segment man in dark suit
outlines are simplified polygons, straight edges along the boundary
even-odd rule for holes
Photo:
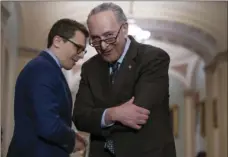
[[[78,150],[84,149],[85,145],[83,138],[71,128],[72,103],[71,93],[65,78],[61,70],[62,67],[67,70],[71,69],[80,58],[84,55],[85,51],[86,39],[88,36],[88,31],[84,26],[76,21],[69,19],[61,19],[54,24],[51,29],[48,36],[48,49],[40,53],[41,54],[29,62],[24,68],[19,75],[16,83],[15,92],[14,114],[15,120],[15,125],[13,137],[8,152],[8,157],[69,157],[69,154]]]
[[[170,123],[169,108],[169,81],[168,72],[170,59],[168,54],[162,49],[136,42],[133,37],[128,36],[128,26],[127,19],[123,11],[119,6],[112,3],[103,3],[92,10],[89,15],[87,22],[90,34],[90,45],[94,47],[98,53],[82,65],[81,78],[78,92],[76,98],[73,116],[73,120],[78,129],[84,131],[91,133],[90,157],[176,157],[175,146],[174,140]]]

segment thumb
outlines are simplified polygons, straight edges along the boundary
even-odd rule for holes
[[[134,95],[128,102],[129,104],[133,104],[134,99]]]

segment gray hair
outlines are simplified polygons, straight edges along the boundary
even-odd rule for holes
[[[125,13],[124,13],[122,8],[118,5],[115,4],[111,2],[109,3],[103,3],[99,5],[92,9],[88,16],[87,21],[87,25],[88,23],[88,21],[89,17],[98,13],[105,11],[113,11],[114,15],[115,15],[118,22],[127,22],[127,19]]]

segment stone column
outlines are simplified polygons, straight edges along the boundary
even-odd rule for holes
[[[207,68],[205,69],[206,75],[206,92],[205,109],[205,130],[206,148],[206,152],[208,157],[213,157],[213,147],[212,143],[214,135],[213,133],[212,116],[212,107],[213,95],[212,97],[213,86],[212,81],[213,83],[213,71],[211,69]]]
[[[184,102],[185,100],[184,109],[185,107],[184,112],[184,139],[185,137],[184,141],[185,153],[185,157],[194,157],[195,155],[195,144],[196,126],[195,120],[196,114],[196,93],[194,90],[188,89],[190,90],[186,90],[184,94]]]
[[[219,80],[219,70],[216,66],[213,72],[212,86],[213,86],[211,102],[211,118],[212,134],[214,135],[211,135],[212,139],[212,148],[213,152],[212,156],[215,157],[220,157],[219,152],[220,154],[219,149],[220,145],[219,136],[220,128],[218,126],[219,119],[218,115],[219,115],[218,109],[220,108],[220,97]],[[209,133],[208,136],[210,136]]]
[[[206,148],[208,157],[220,157],[227,156],[227,121],[227,66],[227,50],[226,52],[218,53],[218,55],[214,57],[214,58],[211,63],[207,65],[205,69],[206,75],[206,129],[206,140],[207,146]],[[214,118],[216,118],[217,126],[218,127],[215,127]],[[216,101],[216,105],[215,107],[217,108],[214,108],[214,101]]]
[[[219,151],[219,156],[223,157],[228,156],[227,147],[228,149],[227,138],[228,138],[227,134],[228,130],[227,131],[228,115],[227,117],[228,111],[228,105],[227,96],[228,94],[227,87],[228,89],[227,78],[228,80],[227,75],[228,66],[227,59],[228,51],[221,53],[217,60],[218,68],[219,72],[219,78],[218,85],[219,91],[218,112],[219,112],[218,117],[219,136],[219,148],[218,153]]]
[[[18,34],[19,22],[20,22],[18,18],[19,17],[17,5],[18,3],[8,1],[10,2],[2,2],[1,4],[1,8],[5,8],[8,12],[10,16],[8,18],[2,31],[4,35],[4,43],[6,50],[7,48],[6,57],[4,70],[5,72],[4,89],[4,102],[1,107],[2,112],[1,119],[3,130],[2,156],[5,157],[8,150],[9,143],[10,143],[13,132],[14,124],[13,116],[14,114],[14,107],[13,109],[14,101],[14,91],[17,74],[16,76],[17,69],[18,53],[18,38],[19,38]]]

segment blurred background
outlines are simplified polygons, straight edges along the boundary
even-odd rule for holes
[[[172,115],[173,133],[174,133],[177,152],[177,157],[195,157],[201,152],[206,152],[207,157],[227,157],[227,122],[227,57],[227,2],[213,1],[192,1],[111,1],[121,6],[129,19],[130,26],[129,34],[133,35],[138,41],[156,46],[165,50],[170,56],[171,60],[169,72],[170,80],[170,111]],[[2,157],[6,156],[8,146],[12,136],[14,124],[13,117],[13,109],[15,81],[19,73],[26,63],[39,54],[40,51],[46,48],[47,35],[53,23],[62,18],[70,18],[75,19],[80,22],[85,23],[88,14],[91,9],[103,1],[61,1],[57,2],[53,1],[46,2],[40,1],[32,2],[32,1],[1,2],[1,138],[1,151]],[[88,45],[88,52],[80,62],[79,61],[71,71],[63,71],[68,81],[74,99],[77,92],[80,78],[80,68],[83,62],[97,53],[93,48]],[[82,156],[79,154],[72,154],[72,157],[77,157]]]

